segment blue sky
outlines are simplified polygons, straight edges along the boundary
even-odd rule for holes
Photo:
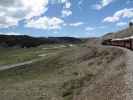
[[[65,36],[84,37],[98,37],[103,35],[106,33],[115,31],[119,30],[128,26],[128,22],[133,20],[133,0],[1,0],[0,3],[0,34],[9,34],[7,35],[13,34],[20,35],[43,36]]]

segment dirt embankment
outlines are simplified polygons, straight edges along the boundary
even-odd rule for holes
[[[124,77],[126,73],[125,70],[126,70],[125,59],[125,55],[123,51],[123,50],[111,47],[107,48],[97,48],[92,51],[95,52],[96,50],[96,54],[95,56],[93,55],[91,60],[88,61],[91,63],[88,63],[89,67],[91,70],[93,77],[89,81],[84,83],[85,85],[80,89],[80,93],[75,95],[73,98],[73,100],[127,100],[125,99],[129,96],[128,95],[126,91],[128,90],[128,86],[126,84]],[[92,63],[91,61],[92,59]]]

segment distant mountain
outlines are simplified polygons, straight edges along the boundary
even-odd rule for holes
[[[130,23],[128,28],[122,30],[117,32],[109,33],[103,36],[104,39],[108,39],[117,38],[121,38],[133,36],[133,24]]]
[[[68,37],[47,37],[49,38],[41,37],[34,37],[23,35],[0,35],[0,47],[23,47],[21,48],[28,47],[26,48],[31,47],[33,47],[38,46],[43,44],[47,44],[62,43],[77,43],[81,42],[81,40],[76,38]]]

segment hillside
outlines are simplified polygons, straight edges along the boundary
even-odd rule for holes
[[[3,100],[126,100],[125,94],[126,94],[127,87],[125,81],[124,83],[125,68],[126,70],[125,61],[125,53],[120,49],[112,47],[92,46],[78,45],[76,46],[58,50],[56,50],[56,54],[47,56],[46,58],[40,61],[35,63],[14,68],[3,71],[0,72],[0,99]],[[55,50],[51,52],[55,52]]]
[[[21,48],[17,49],[13,48],[1,48],[1,55],[0,59],[1,67],[7,65],[5,70],[0,70],[0,100],[133,100],[129,99],[133,92],[131,88],[132,88],[132,71],[133,73],[132,64],[133,66],[132,60],[133,56],[131,51],[119,47],[103,46],[101,44],[101,39],[97,38],[93,38],[85,39],[84,43],[81,44],[81,40],[77,39],[78,41],[75,42],[75,38],[61,37],[50,37],[46,39],[51,41],[55,41],[59,44],[51,43],[53,44],[42,45],[38,47],[32,48],[26,49],[28,48]],[[12,64],[30,60],[38,58],[41,60],[27,64],[23,64],[19,66],[15,67],[8,68],[8,64]],[[132,32],[132,28],[129,28],[116,33],[124,34]],[[68,44],[60,44],[63,42]],[[42,40],[45,38],[41,38]],[[75,43],[77,44],[70,44]],[[113,35],[115,34],[110,34]]]
[[[61,44],[66,43],[80,43],[81,41],[81,40],[77,38],[67,37],[47,37],[49,38],[41,37],[34,37],[23,35],[0,35],[0,47],[6,47],[4,48],[11,47],[23,47],[21,48],[28,47],[34,47],[45,44],[52,44],[63,43]]]
[[[109,33],[103,36],[104,39],[119,38],[123,38],[126,37],[133,36],[133,27],[129,27],[127,28],[117,32]]]

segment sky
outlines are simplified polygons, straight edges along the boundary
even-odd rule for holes
[[[0,34],[13,35],[27,35],[41,37],[41,36],[46,37],[60,37],[64,36],[75,37],[98,37],[110,32],[114,32],[127,27],[129,22],[133,20],[133,0],[0,0]]]

